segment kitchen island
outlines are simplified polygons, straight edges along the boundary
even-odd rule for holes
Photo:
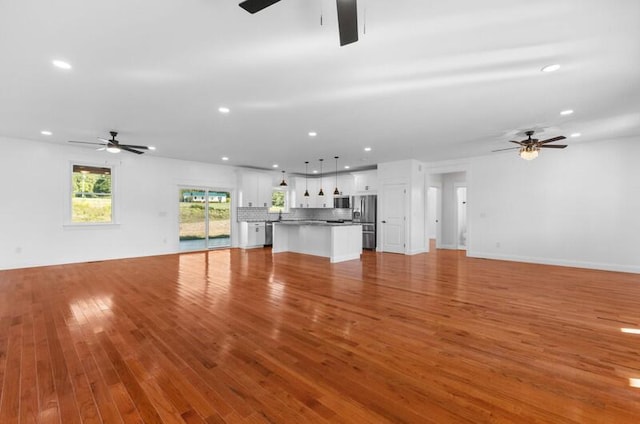
[[[359,259],[362,252],[362,224],[347,222],[341,223],[321,221],[282,221],[273,223],[273,242],[272,253],[291,252],[327,257],[332,263]]]

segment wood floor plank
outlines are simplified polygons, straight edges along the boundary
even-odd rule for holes
[[[20,393],[20,422],[26,424],[37,423],[38,419],[38,400],[37,383],[36,362],[35,343],[33,323],[33,314],[30,306],[25,311],[22,332],[22,347]]]
[[[1,402],[0,403],[0,422],[9,424],[18,423],[20,415],[20,392],[21,368],[22,346],[22,321],[15,316],[8,331],[8,335],[6,359],[4,363],[5,368]]]
[[[640,372],[640,275],[466,258],[461,251],[438,251],[410,256],[365,252],[360,260],[331,264],[326,259],[290,253],[272,255],[270,249],[226,250],[6,271],[0,271],[0,422],[5,423],[319,423],[637,423],[640,415],[640,388],[632,387]]]

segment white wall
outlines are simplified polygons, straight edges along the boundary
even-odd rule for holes
[[[472,159],[468,193],[468,215],[470,231],[468,255],[472,256],[635,272],[640,272],[640,166],[637,161],[640,156],[640,138],[586,143],[573,143],[565,150],[544,150],[538,159],[528,162],[512,154],[497,154]]]
[[[236,174],[233,167],[166,159],[147,154],[139,156],[125,153],[116,155],[68,145],[14,139],[0,138],[0,269],[45,265],[171,253],[178,251],[178,185],[210,187],[229,190],[235,198]],[[71,161],[100,165],[107,163],[116,166],[116,209],[119,225],[83,227],[64,226],[70,182],[69,166]],[[232,216],[232,237],[237,232],[235,220]],[[231,208],[235,212],[235,201]]]

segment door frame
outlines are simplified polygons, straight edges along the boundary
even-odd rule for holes
[[[229,248],[234,247],[234,237],[236,200],[237,194],[234,189],[224,188],[215,188],[207,185],[182,183],[177,185],[177,198],[179,199],[181,190],[187,189],[202,190],[206,193],[213,191],[218,192],[224,192],[229,193],[231,199],[229,207],[230,208],[229,223],[229,246],[213,247],[209,247],[209,206],[208,195],[205,204],[205,231],[206,235],[205,240],[205,245],[202,249],[186,250],[180,250],[180,206],[179,201],[176,209],[177,233],[178,252],[185,252],[183,253],[211,250],[221,248]]]
[[[440,248],[441,241],[442,235],[441,223],[442,209],[442,183],[435,183],[433,184],[429,184],[427,188],[427,203],[429,199],[429,189],[435,189],[435,216],[430,216],[428,212],[431,208],[427,204],[426,214],[429,221],[435,220],[435,233],[436,249]],[[429,240],[426,242],[429,243]]]
[[[407,207],[407,191],[408,185],[405,183],[384,183],[380,188],[380,194],[383,195],[379,197],[378,206],[378,212],[379,210],[377,226],[380,230],[379,238],[380,242],[379,251],[383,252],[407,254],[407,223],[406,216],[408,208]],[[403,247],[402,252],[393,252],[385,250],[384,224],[383,221],[386,221],[387,212],[385,209],[385,188],[390,186],[399,186],[403,191],[403,199],[402,204],[403,220],[402,224],[403,240]]]
[[[454,196],[456,201],[455,216],[455,233],[457,237],[456,244],[456,248],[459,250],[467,250],[468,246],[469,231],[468,230],[468,209],[466,215],[466,220],[465,225],[467,229],[466,242],[464,246],[460,244],[459,234],[460,230],[459,224],[460,224],[459,214],[458,193],[458,188],[465,188],[466,190],[465,202],[468,206],[468,187],[466,182],[458,182],[453,184],[454,190]]]

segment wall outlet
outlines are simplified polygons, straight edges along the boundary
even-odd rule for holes
[[[19,246],[15,248],[15,253],[18,254],[22,253],[22,247]]]
[[[500,248],[501,247],[501,243],[500,242],[496,242],[496,248]]]

